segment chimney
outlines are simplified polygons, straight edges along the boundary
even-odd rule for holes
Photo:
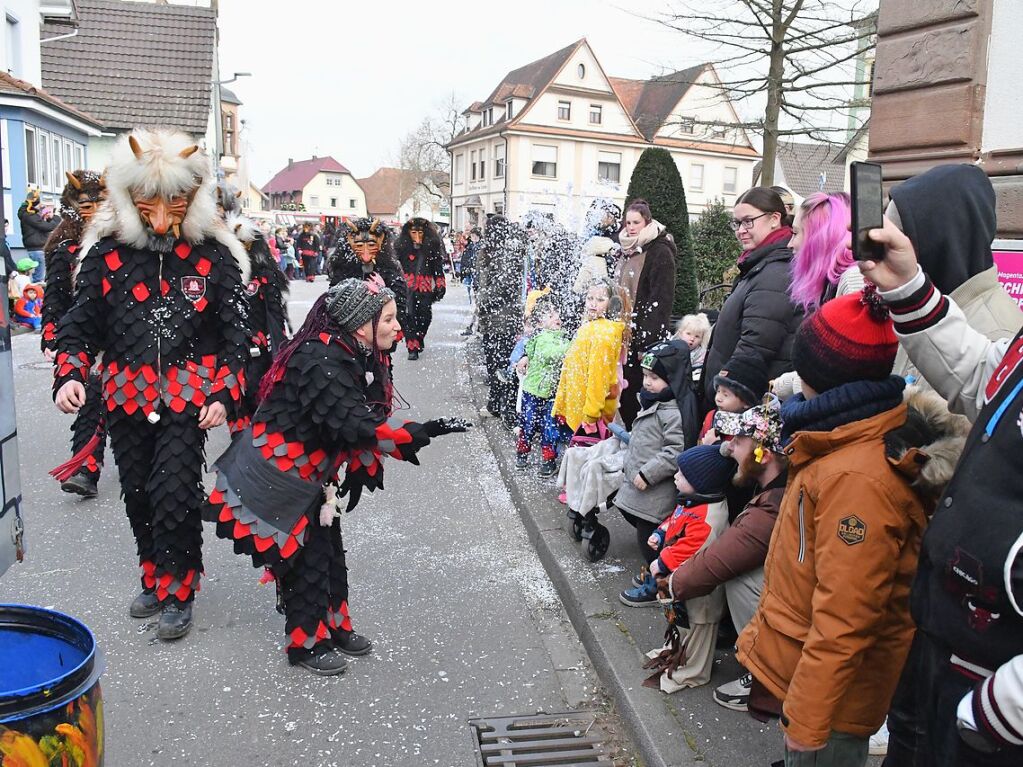
[[[317,158],[318,157],[314,154],[313,154],[311,159],[315,161]]]
[[[293,158],[288,158],[288,166],[290,169],[293,165],[293,161],[294,162]]]

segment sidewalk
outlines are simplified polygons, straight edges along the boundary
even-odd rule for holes
[[[663,644],[664,620],[661,610],[630,608],[620,603],[618,595],[641,565],[633,531],[616,510],[601,515],[601,523],[610,530],[611,542],[606,557],[594,564],[587,559],[584,546],[572,540],[563,504],[558,503],[555,480],[538,478],[536,457],[527,472],[514,468],[514,439],[496,418],[480,420],[516,508],[539,555],[594,666],[630,730],[634,742],[647,767],[678,767],[696,764],[726,767],[764,767],[784,757],[781,732],[776,723],[761,724],[747,715],[722,708],[711,699],[714,687],[737,678],[741,671],[731,652],[719,650],[710,684],[668,695],[641,685],[649,672],[642,667],[644,653]],[[475,402],[484,404],[486,392],[482,370],[474,362],[479,340],[474,338],[468,352]]]

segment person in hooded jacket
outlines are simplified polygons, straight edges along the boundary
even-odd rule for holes
[[[738,261],[739,271],[714,327],[703,370],[705,408],[715,400],[714,380],[727,361],[738,351],[759,353],[768,364],[768,374],[772,379],[791,369],[792,344],[803,313],[789,297],[791,250],[788,245],[792,235],[791,220],[784,203],[777,193],[767,187],[753,187],[739,198],[734,208],[732,225],[743,251]]]
[[[911,240],[922,268],[937,289],[957,303],[972,327],[992,340],[1014,336],[1023,326],[1023,312],[999,283],[991,246],[996,233],[995,196],[991,182],[982,169],[974,165],[958,164],[936,167],[895,187],[886,214]],[[897,375],[919,377],[919,373],[910,361],[905,349],[900,347],[895,367]]]
[[[671,313],[676,281],[676,245],[664,226],[654,219],[648,203],[641,199],[634,199],[627,207],[624,226],[620,236],[621,256],[617,270],[617,283],[626,293],[631,312],[629,347],[624,362],[623,374],[626,385],[620,408],[621,419],[630,427],[639,410],[639,401],[636,395],[641,388],[643,375],[641,361],[647,349],[671,337]]]

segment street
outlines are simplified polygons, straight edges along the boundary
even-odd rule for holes
[[[13,339],[28,553],[0,582],[0,601],[36,604],[67,612],[91,626],[106,657],[107,671],[103,677],[106,765],[233,765],[475,765],[469,718],[586,709],[609,711],[594,674],[556,592],[528,540],[482,429],[440,439],[421,454],[422,467],[388,461],[385,492],[365,496],[356,511],[342,520],[349,559],[353,624],[375,642],[371,656],[353,659],[343,677],[320,678],[288,665],[282,647],[284,619],[274,611],[274,589],[258,583],[260,572],[206,527],[205,576],[196,602],[194,631],[174,644],[156,640],[156,622],[129,619],[127,606],[139,589],[135,548],[119,496],[116,471],[109,448],[98,499],[86,501],[63,493],[46,472],[68,458],[70,417],[61,415],[51,402],[51,370],[39,351],[37,334]],[[407,363],[403,348],[396,355],[396,388],[411,405],[409,420],[455,415],[475,420],[459,331],[469,319],[464,291],[454,287],[449,298],[435,308],[435,321],[421,362]],[[296,328],[326,282],[293,282],[290,310]],[[226,427],[212,434],[206,456],[211,463],[227,445]],[[608,729],[621,732],[613,714],[605,714]]]

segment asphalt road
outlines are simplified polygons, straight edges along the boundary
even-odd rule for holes
[[[351,610],[355,628],[375,640],[373,655],[354,660],[343,677],[319,678],[288,665],[282,649],[283,619],[273,611],[274,589],[258,584],[259,571],[206,528],[205,577],[191,635],[173,644],[158,642],[153,621],[130,620],[126,608],[138,589],[138,569],[109,450],[98,499],[86,501],[62,493],[46,471],[67,459],[70,418],[57,412],[50,397],[51,372],[40,354],[36,335],[22,335],[13,340],[28,556],[0,580],[0,601],[38,604],[67,612],[88,624],[96,634],[109,666],[103,678],[107,765],[344,765],[352,767],[395,765],[475,765],[470,718],[607,706],[556,592],[528,541],[481,429],[444,438],[422,453],[422,467],[388,461],[386,491],[368,497],[342,522],[351,570]],[[456,288],[438,307],[423,359],[411,364],[397,354],[396,387],[412,406],[406,417],[417,420],[441,416],[473,417],[459,332],[468,318],[465,294]],[[291,313],[297,325],[326,283],[293,283]],[[228,443],[223,427],[210,440],[207,457],[212,461]]]

